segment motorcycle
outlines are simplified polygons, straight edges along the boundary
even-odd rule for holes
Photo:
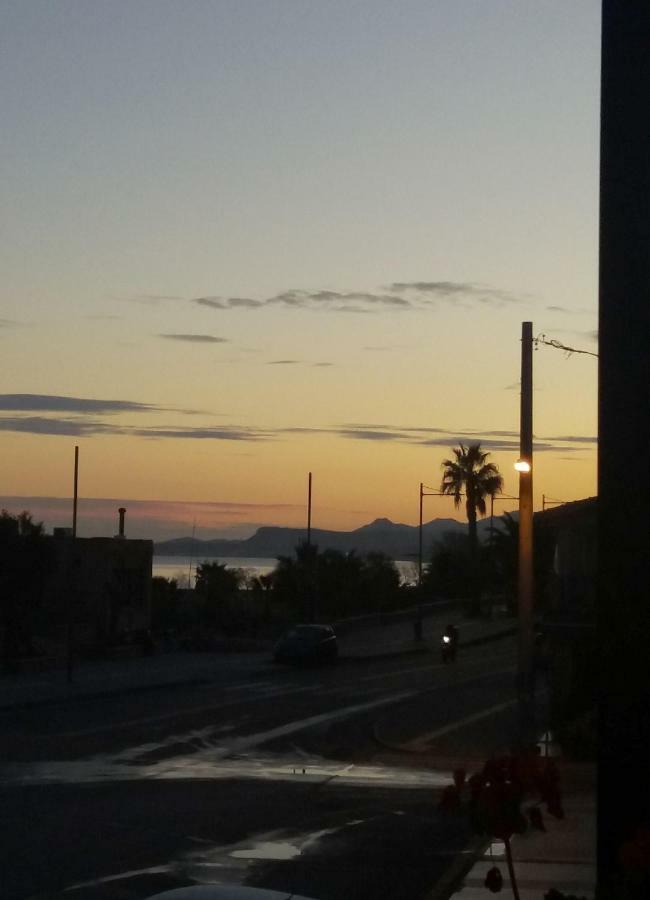
[[[455,662],[457,654],[457,648],[458,640],[457,633],[455,628],[451,628],[446,630],[441,639],[441,654],[443,663]]]

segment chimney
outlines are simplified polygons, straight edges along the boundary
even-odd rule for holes
[[[118,536],[121,538],[125,538],[125,520],[126,508],[122,507],[118,508],[119,516],[119,532]]]

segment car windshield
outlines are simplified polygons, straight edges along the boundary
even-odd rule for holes
[[[298,626],[290,631],[287,636],[291,638],[313,639],[326,637],[332,634],[330,630],[322,626],[316,626],[306,625],[304,626]]]

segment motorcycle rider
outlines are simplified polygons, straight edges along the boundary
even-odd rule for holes
[[[455,625],[452,624],[448,624],[445,629],[442,640],[442,647],[443,661],[455,661],[457,655],[458,641],[458,631]]]

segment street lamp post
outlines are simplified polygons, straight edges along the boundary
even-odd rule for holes
[[[528,736],[532,706],[533,628],[533,471],[532,387],[533,383],[532,356],[533,343],[532,322],[522,322],[522,331],[520,437],[520,458],[515,465],[519,475],[518,613],[519,625],[519,636],[517,686],[520,732],[520,739],[525,740]]]
[[[494,493],[490,495],[491,500],[490,507],[490,544],[493,548],[494,540],[494,524],[493,520],[494,514],[494,503],[500,501],[515,500],[519,500],[519,497],[510,495],[500,494],[497,497]]]
[[[423,636],[422,607],[422,588],[423,566],[423,498],[426,496],[444,496],[441,492],[435,491],[421,482],[419,486],[419,520],[418,543],[418,585],[417,616],[414,624],[415,640],[420,642]]]

